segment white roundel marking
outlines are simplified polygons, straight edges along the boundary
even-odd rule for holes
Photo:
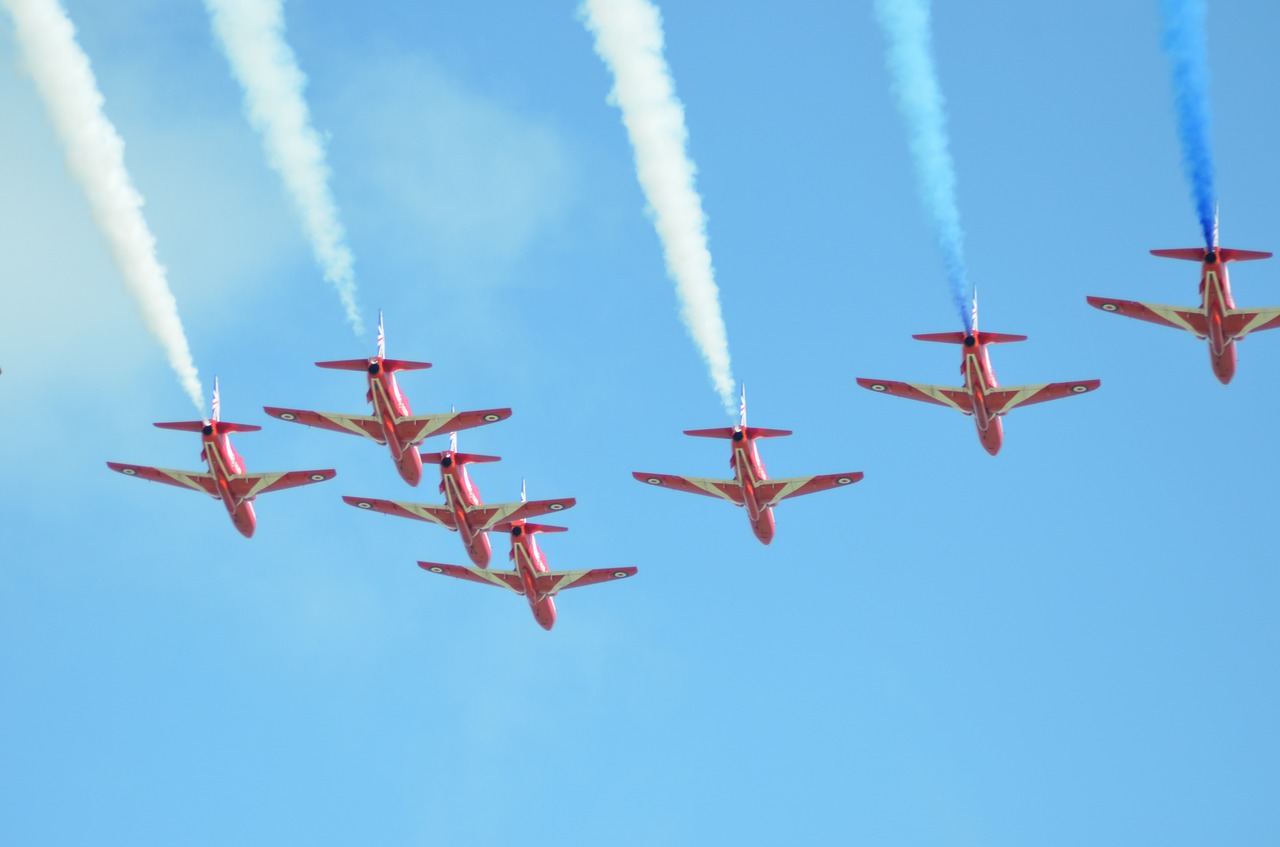
[[[279,417],[283,420],[292,421],[296,419],[295,415],[291,413],[281,413]]]
[[[364,509],[368,509],[372,508],[372,503],[362,501],[356,504],[358,508]]]
[[[1100,307],[1105,311],[1114,312],[1118,310],[1118,305],[1111,303],[1105,303]]]
[[[124,468],[121,472],[126,475],[136,475],[137,471],[131,468]]]
[[[439,567],[430,567],[430,571],[434,573],[441,574],[443,573],[443,569]]]
[[[489,414],[485,415],[483,419],[487,422],[496,422],[501,420],[500,416],[495,414]]]
[[[842,485],[846,485],[852,483],[853,480],[849,477],[840,477],[835,480],[837,484]]]
[[[886,386],[882,384],[877,383],[870,386],[872,390],[882,392],[886,390]]]
[[[645,481],[649,484],[654,485],[662,485],[662,479],[654,477],[650,477]]]
[[[550,511],[558,511],[564,508],[563,504],[558,503],[554,503],[549,506]]]
[[[1075,393],[1083,393],[1088,391],[1088,387],[1084,385],[1074,385],[1071,390]]]
[[[624,578],[628,576],[627,572],[623,571],[617,571],[612,575],[616,578]]]
[[[322,481],[326,479],[326,475],[319,473],[315,473],[310,475],[310,479],[313,481]]]

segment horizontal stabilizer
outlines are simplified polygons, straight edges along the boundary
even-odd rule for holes
[[[560,533],[569,531],[567,527],[530,523],[525,522],[522,526],[523,534],[548,533]],[[515,528],[511,521],[501,521],[490,528],[500,532],[511,532]]]
[[[722,438],[732,438],[737,430],[734,426],[708,429],[686,430],[684,434],[697,437]],[[793,434],[791,430],[774,429],[755,427],[746,427],[745,432],[749,439],[789,436]]]
[[[1202,248],[1180,248],[1176,249],[1160,249],[1150,250],[1151,254],[1158,257],[1177,259],[1198,262],[1203,262],[1207,251]]]
[[[1028,336],[980,331],[975,330],[973,334],[980,344],[1008,343],[1026,341]],[[944,343],[964,344],[969,335],[964,332],[949,332],[945,333],[917,334],[911,336],[917,340]]]
[[[453,458],[454,462],[459,465],[483,463],[489,463],[501,461],[501,457],[496,456],[462,453],[454,453]],[[444,459],[444,454],[439,452],[434,453],[420,453],[421,460],[425,463],[431,463],[438,464]]]
[[[334,361],[316,362],[315,365],[320,368],[357,371],[366,371],[370,363],[370,359],[357,359],[353,360],[342,360]]]
[[[1265,259],[1272,257],[1273,253],[1265,251],[1255,251],[1224,248],[1220,248],[1219,251],[1223,262],[1251,261]]]
[[[164,429],[188,432],[202,432],[207,423],[202,421],[186,421],[182,422],[157,422],[153,426]],[[221,433],[250,432],[260,431],[261,427],[257,425],[242,424],[223,421],[217,421],[216,426],[217,431]]]
[[[432,367],[431,363],[392,359],[383,359],[383,367],[386,372],[393,373],[397,372],[428,369]]]

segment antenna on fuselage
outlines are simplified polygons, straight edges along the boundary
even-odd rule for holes
[[[377,338],[377,354],[380,359],[385,358],[385,335],[383,321],[383,315],[381,310],[379,310]]]

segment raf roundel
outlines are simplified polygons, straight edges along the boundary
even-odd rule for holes
[[[1114,312],[1118,310],[1118,306],[1113,303],[1105,303],[1101,305],[1102,310],[1110,312]]]
[[[437,566],[430,567],[431,572],[439,574],[443,574],[443,569]]]
[[[840,477],[835,480],[837,484],[842,485],[846,485],[852,483],[852,479],[849,477]]]
[[[624,578],[628,576],[627,572],[623,571],[615,571],[613,575],[616,578]]]
[[[279,415],[280,419],[287,421],[291,421],[295,420],[296,416],[294,414],[286,412]]]
[[[322,481],[326,479],[325,475],[321,473],[315,473],[310,475],[310,479],[313,481]]]
[[[124,468],[121,472],[126,475],[136,475],[137,471],[132,468]]]
[[[649,484],[654,485],[662,485],[662,479],[654,477],[650,477],[645,481]]]
[[[886,386],[879,383],[875,383],[870,386],[871,389],[875,391],[882,392],[886,390]]]
[[[500,420],[500,416],[493,414],[488,414],[483,417],[486,422],[496,422]]]
[[[1089,390],[1086,385],[1074,385],[1071,390],[1075,393],[1083,393]]]
[[[364,509],[368,509],[372,508],[372,504],[368,502],[362,501],[356,504],[358,508]]]
[[[564,508],[563,504],[558,503],[554,503],[549,506],[550,511],[558,511]]]

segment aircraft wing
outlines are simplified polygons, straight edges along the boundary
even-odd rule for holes
[[[904,398],[950,407],[967,415],[972,414],[972,401],[968,393],[962,388],[861,378],[857,378],[857,384],[870,390]]]
[[[743,505],[743,498],[739,484],[734,480],[709,479],[660,474],[653,474],[634,472],[633,477],[642,482],[652,485],[726,500],[739,506]]]
[[[493,570],[462,566],[419,561],[419,566],[429,572],[480,583],[489,584],[523,595],[524,589],[519,575],[516,571]]]
[[[432,435],[474,428],[509,418],[513,412],[510,408],[475,411],[455,412],[441,414],[409,417],[398,421],[396,425],[396,433],[403,443],[416,445]]]
[[[380,444],[385,444],[385,439],[381,423],[377,418],[369,416],[322,412],[272,407],[263,407],[267,414],[278,419],[333,431],[354,434],[372,439]]]
[[[587,586],[634,576],[637,572],[637,567],[619,567],[588,570],[562,571],[552,571],[539,574],[536,578],[536,585],[539,592],[545,596],[553,596],[560,591],[572,588]]]
[[[361,509],[389,515],[420,520],[442,526],[451,530],[456,530],[456,523],[453,513],[445,506],[347,496],[343,496],[344,502]]]
[[[861,471],[841,474],[831,474],[792,478],[783,478],[767,480],[757,485],[756,490],[759,504],[763,507],[772,507],[782,500],[845,486],[860,481],[864,475]]]
[[[1109,299],[1090,296],[1086,298],[1089,304],[1101,310],[1189,332],[1203,339],[1208,335],[1206,312],[1200,308],[1170,306]]]
[[[467,511],[467,519],[476,531],[489,531],[500,523],[532,518],[543,515],[556,512],[572,507],[577,502],[573,497],[557,500],[541,500],[522,502],[479,505]]]
[[[247,500],[251,500],[259,495],[329,480],[336,476],[336,471],[331,469],[235,475],[228,482],[233,493]]]
[[[989,389],[985,394],[988,409],[995,414],[1004,414],[1016,407],[1044,402],[1084,393],[1097,389],[1100,385],[1100,380],[1093,379],[1074,382],[1066,382]]]
[[[1230,310],[1226,315],[1224,321],[1224,329],[1233,340],[1240,340],[1250,333],[1280,327],[1280,308],[1267,308],[1265,309],[1238,309]]]
[[[221,500],[214,476],[208,472],[189,471],[107,462],[108,467],[127,476],[131,476],[150,481],[188,488]]]

